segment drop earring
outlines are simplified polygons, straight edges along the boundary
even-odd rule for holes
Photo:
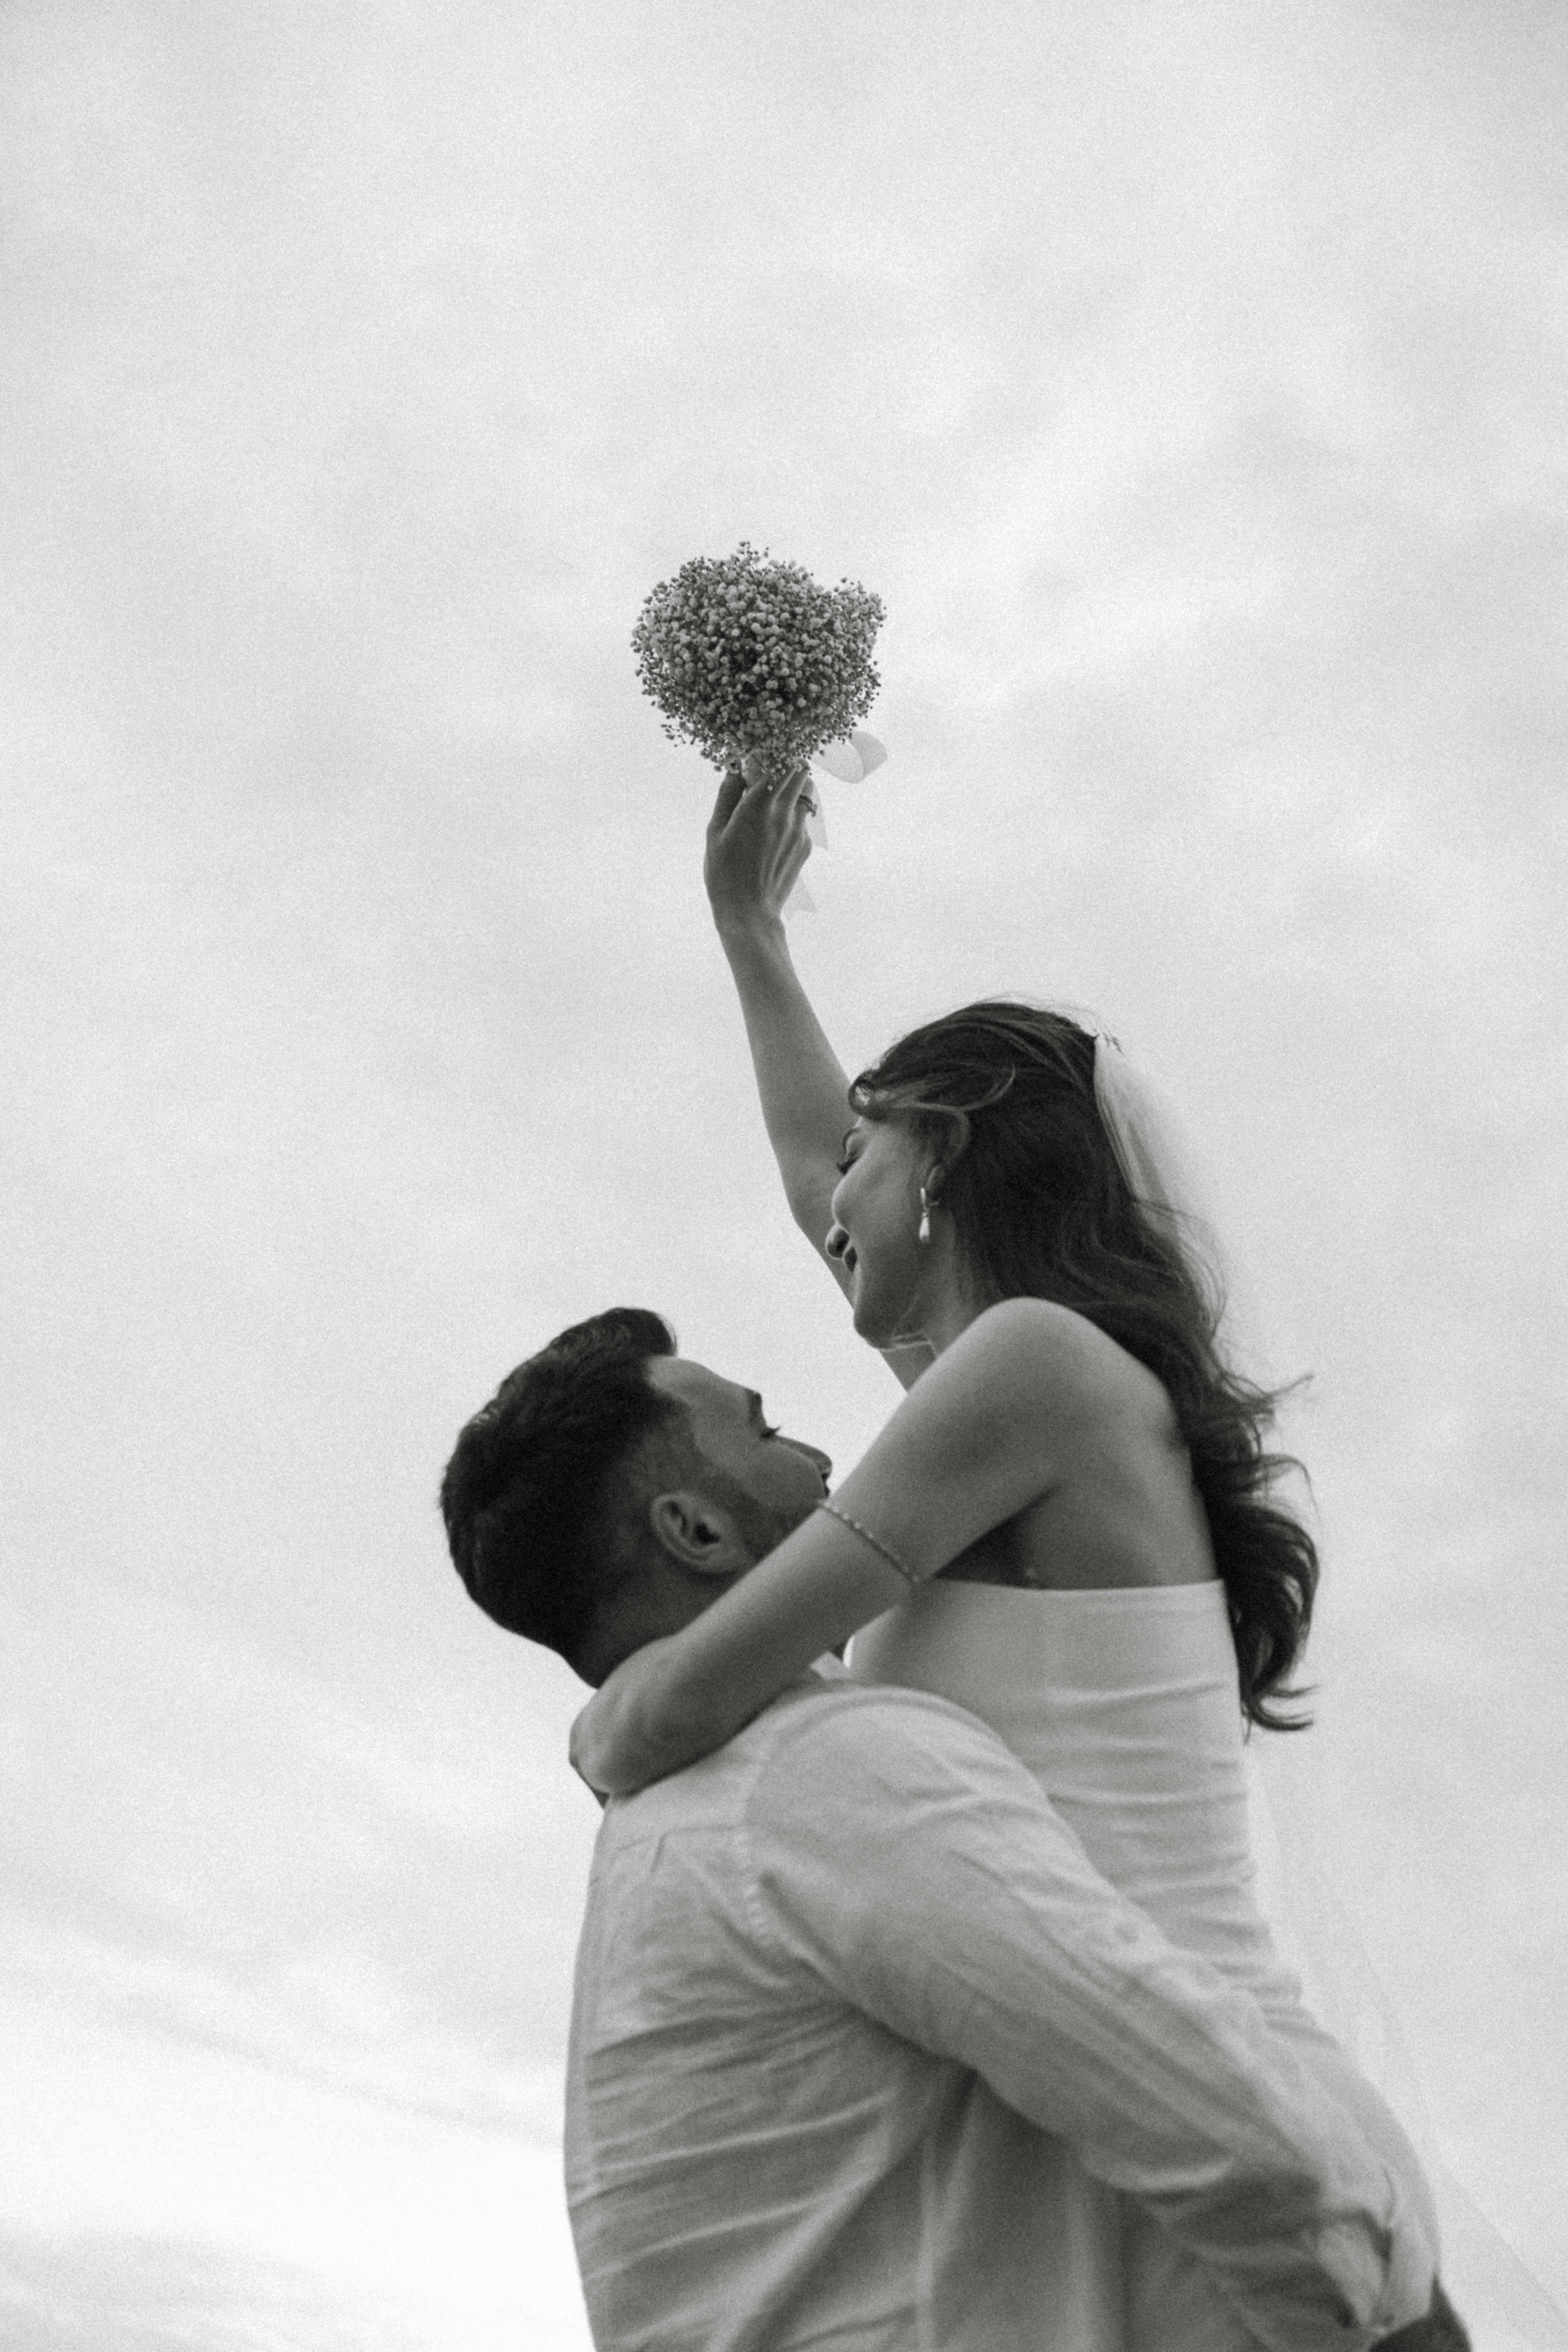
[[[926,1186],[922,1183],[920,1188],[921,1213],[917,1232],[917,1242],[921,1244],[929,1244],[931,1234],[929,1199]]]

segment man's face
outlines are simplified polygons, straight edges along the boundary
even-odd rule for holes
[[[755,1391],[726,1380],[691,1359],[655,1358],[646,1366],[648,1385],[687,1407],[694,1440],[703,1456],[743,1491],[755,1508],[759,1533],[767,1532],[763,1550],[784,1538],[824,1498],[832,1467],[830,1456],[802,1441],[784,1435],[768,1423],[761,1397]]]

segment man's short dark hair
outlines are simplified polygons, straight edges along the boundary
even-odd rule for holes
[[[472,1599],[500,1625],[555,1651],[577,1669],[601,1606],[638,1564],[616,1523],[616,1474],[651,1444],[661,1444],[671,1456],[665,1467],[679,1481],[700,1461],[685,1406],[648,1385],[647,1362],[677,1353],[676,1334],[651,1310],[617,1307],[566,1329],[508,1375],[494,1396],[464,1427],[443,1478],[440,1498],[452,1558]]]

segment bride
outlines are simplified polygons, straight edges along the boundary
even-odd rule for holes
[[[979,1003],[915,1030],[849,1084],[790,963],[780,911],[808,853],[805,771],[783,782],[727,776],[709,829],[705,879],[745,1018],[765,1119],[793,1213],[847,1295],[858,1334],[883,1353],[909,1393],[870,1451],[817,1513],[689,1628],[618,1667],[577,1721],[573,1760],[601,1791],[631,1790],[717,1747],[816,1661],[854,1634],[853,1673],[933,1691],[984,1717],[1035,1774],[1098,1868],[1176,1940],[1244,1985],[1381,2151],[1436,2258],[1436,2217],[1419,2160],[1392,2115],[1306,2008],[1253,1901],[1243,1743],[1249,1727],[1294,1726],[1291,1678],[1309,1625],[1318,1566],[1310,1537],[1271,1491],[1279,1463],[1263,1444],[1274,1400],[1226,1367],[1216,1346],[1216,1313],[1178,1215],[1159,1194],[1118,1049],[1063,1015],[1010,1003]],[[1153,2243],[1129,2281],[1131,2308],[1173,2324],[1182,2282]],[[1199,2315],[1180,2340],[1226,2342],[1218,2313],[1207,2335]]]

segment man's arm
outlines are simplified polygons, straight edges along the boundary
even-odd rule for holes
[[[789,1710],[752,1798],[760,1895],[787,1937],[840,1997],[909,2041],[973,2069],[1016,2112],[1072,2146],[1088,2170],[1154,2211],[1268,2352],[1361,2351],[1428,2311],[1434,2285],[1434,2255],[1399,2183],[1248,1997],[1205,1961],[1180,1949],[1102,1878],[1024,1769],[984,1726],[935,1700],[839,1688]]]

